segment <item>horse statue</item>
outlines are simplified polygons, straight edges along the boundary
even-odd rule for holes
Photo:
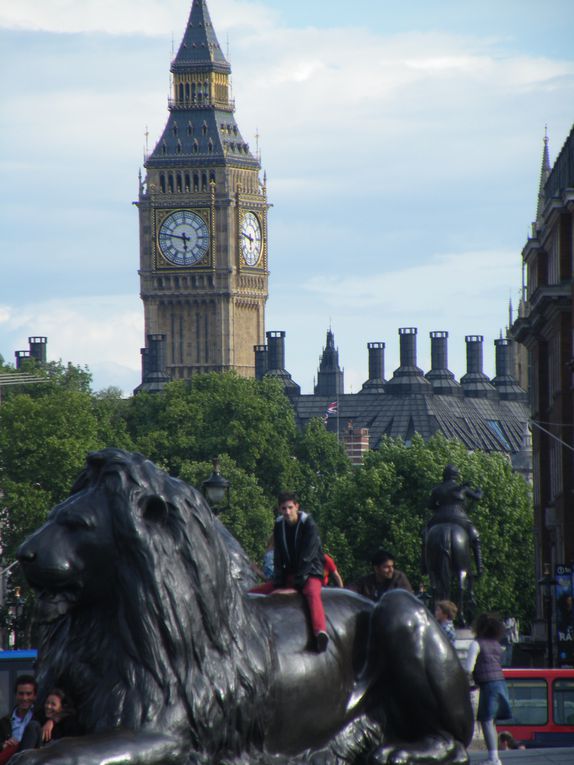
[[[434,600],[454,599],[464,622],[465,601],[474,603],[472,562],[474,557],[477,578],[482,572],[482,560],[479,535],[467,514],[464,507],[466,497],[476,500],[482,499],[481,489],[473,490],[466,484],[458,485],[459,471],[454,465],[447,465],[443,473],[443,482],[432,490],[429,506],[434,512],[426,527],[424,539],[423,570],[429,574]],[[456,596],[452,597],[453,582],[456,582]]]

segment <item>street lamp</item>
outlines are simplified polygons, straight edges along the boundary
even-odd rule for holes
[[[543,610],[546,624],[547,660],[547,666],[551,669],[554,665],[553,616],[553,602],[552,598],[553,588],[557,582],[555,578],[551,575],[549,563],[543,563],[543,577],[539,579],[538,584],[543,589]]]
[[[202,482],[201,489],[215,515],[229,507],[230,481],[221,476],[219,465],[219,458],[215,456],[212,460],[213,470],[209,478]]]

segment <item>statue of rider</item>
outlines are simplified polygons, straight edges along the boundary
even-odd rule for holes
[[[424,536],[425,544],[428,530],[435,525],[445,523],[457,524],[466,530],[473,553],[478,577],[482,574],[483,568],[479,534],[465,510],[465,501],[467,497],[474,500],[480,500],[483,495],[480,489],[471,489],[468,483],[459,484],[459,471],[454,465],[448,464],[443,471],[443,482],[433,488],[430,497],[428,507],[433,510],[433,515],[427,523]]]

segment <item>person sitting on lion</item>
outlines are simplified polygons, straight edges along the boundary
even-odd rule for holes
[[[269,594],[282,588],[294,588],[303,594],[308,605],[317,653],[322,653],[327,649],[328,639],[324,610],[321,598],[321,592],[324,564],[324,556],[317,527],[311,516],[301,510],[297,494],[293,492],[281,492],[278,497],[278,509],[280,514],[275,523],[273,535],[274,543],[274,567],[272,580],[252,588],[250,593]]]
[[[474,500],[479,500],[483,497],[481,489],[472,490],[468,484],[458,484],[460,476],[458,470],[454,465],[448,464],[443,471],[443,482],[433,488],[429,500],[428,507],[433,510],[433,514],[426,526],[423,542],[423,573],[425,568],[424,559],[424,546],[428,530],[435,525],[446,523],[457,524],[466,530],[474,556],[477,572],[477,577],[481,575],[483,568],[479,534],[465,510],[465,501],[467,497]]]

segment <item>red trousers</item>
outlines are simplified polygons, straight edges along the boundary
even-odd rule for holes
[[[18,744],[14,745],[6,746],[4,749],[0,750],[0,765],[5,765],[12,756],[14,754],[18,751],[19,745]]]
[[[320,578],[316,577],[309,577],[305,583],[301,591],[306,600],[309,610],[313,632],[316,636],[319,632],[326,632],[326,621],[321,596],[322,583]],[[275,588],[272,582],[266,582],[250,589],[250,592],[268,595],[280,588]],[[293,587],[293,577],[288,575],[286,586]]]

